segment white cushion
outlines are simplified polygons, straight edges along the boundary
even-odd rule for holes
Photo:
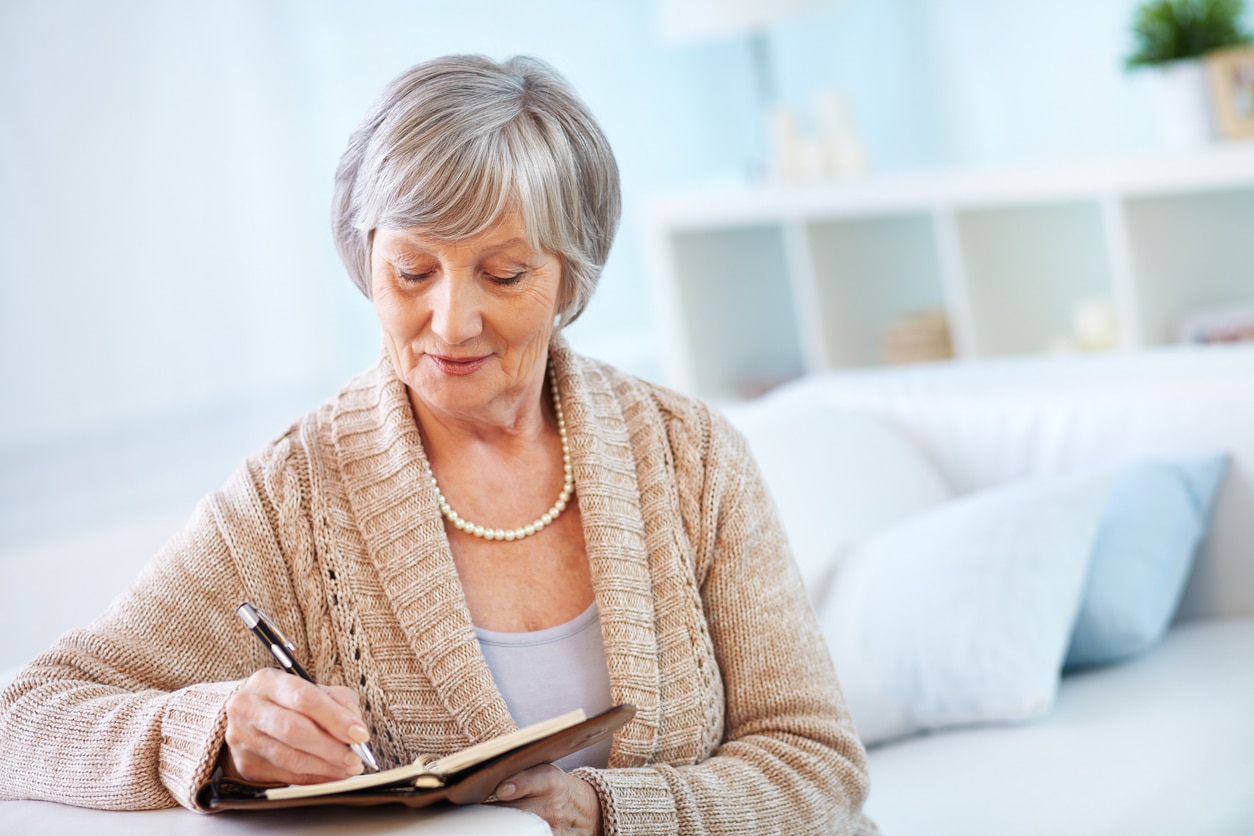
[[[1215,509],[1209,535],[1200,550],[1180,605],[1180,618],[1254,616],[1254,560],[1247,559],[1254,532],[1254,454],[1254,345],[1159,349],[1094,356],[1004,358],[839,372],[805,379],[809,392],[838,408],[859,409],[874,415],[921,449],[951,487],[963,494],[1011,481],[1154,458],[1187,458],[1222,450],[1230,454],[1230,474]]]
[[[1114,477],[1106,473],[1032,480],[958,499],[891,527],[855,545],[841,561],[820,618],[853,717],[864,742],[873,743],[905,736],[924,729],[1033,718],[1052,706],[1062,662],[1085,582],[1093,538]]]
[[[871,789],[866,810],[885,833],[976,836],[1090,834],[1225,836],[1251,832],[1254,816],[1254,728],[1250,708],[1254,703],[1254,619],[1189,623],[1176,626],[1153,651],[1126,664],[1064,677],[1054,710],[1041,721],[1009,727],[984,727],[919,736],[869,751]]]
[[[728,418],[744,434],[775,503],[801,573],[815,602],[821,602],[827,577],[840,547],[894,522],[910,517],[951,499],[953,492],[917,448],[882,422],[865,413],[834,407],[801,388],[784,388],[764,399],[728,408]]]

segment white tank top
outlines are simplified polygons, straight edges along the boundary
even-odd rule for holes
[[[514,721],[520,727],[580,708],[590,717],[612,707],[608,670],[596,602],[572,621],[542,630],[527,632],[498,632],[475,627],[483,654]],[[607,740],[558,760],[554,764],[567,771],[582,766],[607,767],[611,741]]]

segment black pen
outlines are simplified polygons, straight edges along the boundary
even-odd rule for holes
[[[253,604],[246,602],[237,607],[237,613],[251,631],[263,644],[283,669],[287,673],[298,676],[308,682],[314,683],[313,679],[293,655],[295,648],[274,622],[270,619]],[[367,766],[376,771],[379,770],[378,762],[366,743],[354,743],[349,746]]]

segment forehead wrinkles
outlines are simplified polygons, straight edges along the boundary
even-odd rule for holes
[[[408,257],[427,257],[458,262],[476,263],[497,257],[510,261],[530,265],[541,259],[543,253],[532,248],[521,230],[504,230],[499,234],[492,234],[497,231],[490,229],[486,235],[482,234],[466,238],[447,240],[429,235],[419,230],[396,230],[382,229],[383,241],[388,255],[399,260],[404,260]]]

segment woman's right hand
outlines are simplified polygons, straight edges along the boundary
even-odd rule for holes
[[[340,779],[362,773],[364,766],[348,745],[367,741],[369,735],[362,719],[356,694],[347,687],[316,685],[273,668],[257,670],[227,701],[226,752],[231,767],[245,780],[262,783],[308,784]]]

